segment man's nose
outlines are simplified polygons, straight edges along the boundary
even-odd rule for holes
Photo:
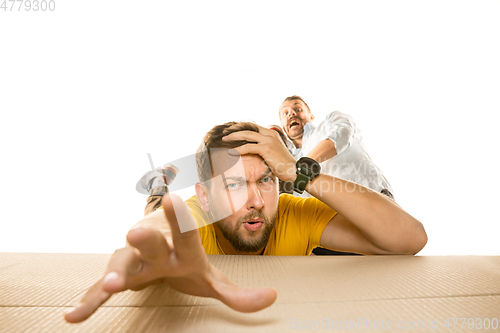
[[[247,209],[251,209],[260,210],[264,205],[264,200],[262,197],[260,190],[256,184],[254,184],[248,186],[248,194]]]

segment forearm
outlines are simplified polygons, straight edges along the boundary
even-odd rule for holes
[[[335,144],[332,140],[328,139],[326,139],[319,142],[314,149],[311,150],[307,156],[313,159],[319,163],[321,163],[337,155],[337,152],[335,148]]]
[[[375,246],[391,253],[406,254],[415,254],[427,243],[427,236],[421,223],[405,211],[393,201],[382,195],[360,185],[327,175],[321,174],[307,185],[306,190],[311,194],[335,210],[355,227]]]

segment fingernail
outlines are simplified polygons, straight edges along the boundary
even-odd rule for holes
[[[64,314],[68,314],[72,312],[77,308],[75,307],[73,307],[69,309],[64,312]]]
[[[111,281],[115,281],[117,280],[119,276],[118,273],[114,272],[110,272],[104,277],[103,284],[106,284]]]
[[[81,306],[81,303],[77,303],[76,305],[72,307],[65,311],[65,315],[66,314],[70,313],[74,311],[80,306]]]
[[[228,152],[228,154],[233,155],[239,155],[239,152],[237,150],[233,149],[229,149]]]
[[[228,140],[228,136],[223,136],[222,139],[223,141],[227,141]]]

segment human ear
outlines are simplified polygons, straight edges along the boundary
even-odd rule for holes
[[[196,195],[197,195],[199,201],[202,208],[205,212],[209,212],[210,211],[209,198],[209,192],[208,188],[204,185],[198,182],[195,186]]]

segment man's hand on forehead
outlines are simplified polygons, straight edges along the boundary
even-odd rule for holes
[[[283,181],[289,181],[293,182],[295,180],[296,166],[295,167],[296,162],[292,155],[290,154],[276,131],[264,128],[265,127],[258,126],[260,132],[248,131],[241,131],[232,133],[222,138],[225,141],[247,141],[248,143],[229,151],[229,154],[239,155],[252,154],[260,155],[276,176]]]

